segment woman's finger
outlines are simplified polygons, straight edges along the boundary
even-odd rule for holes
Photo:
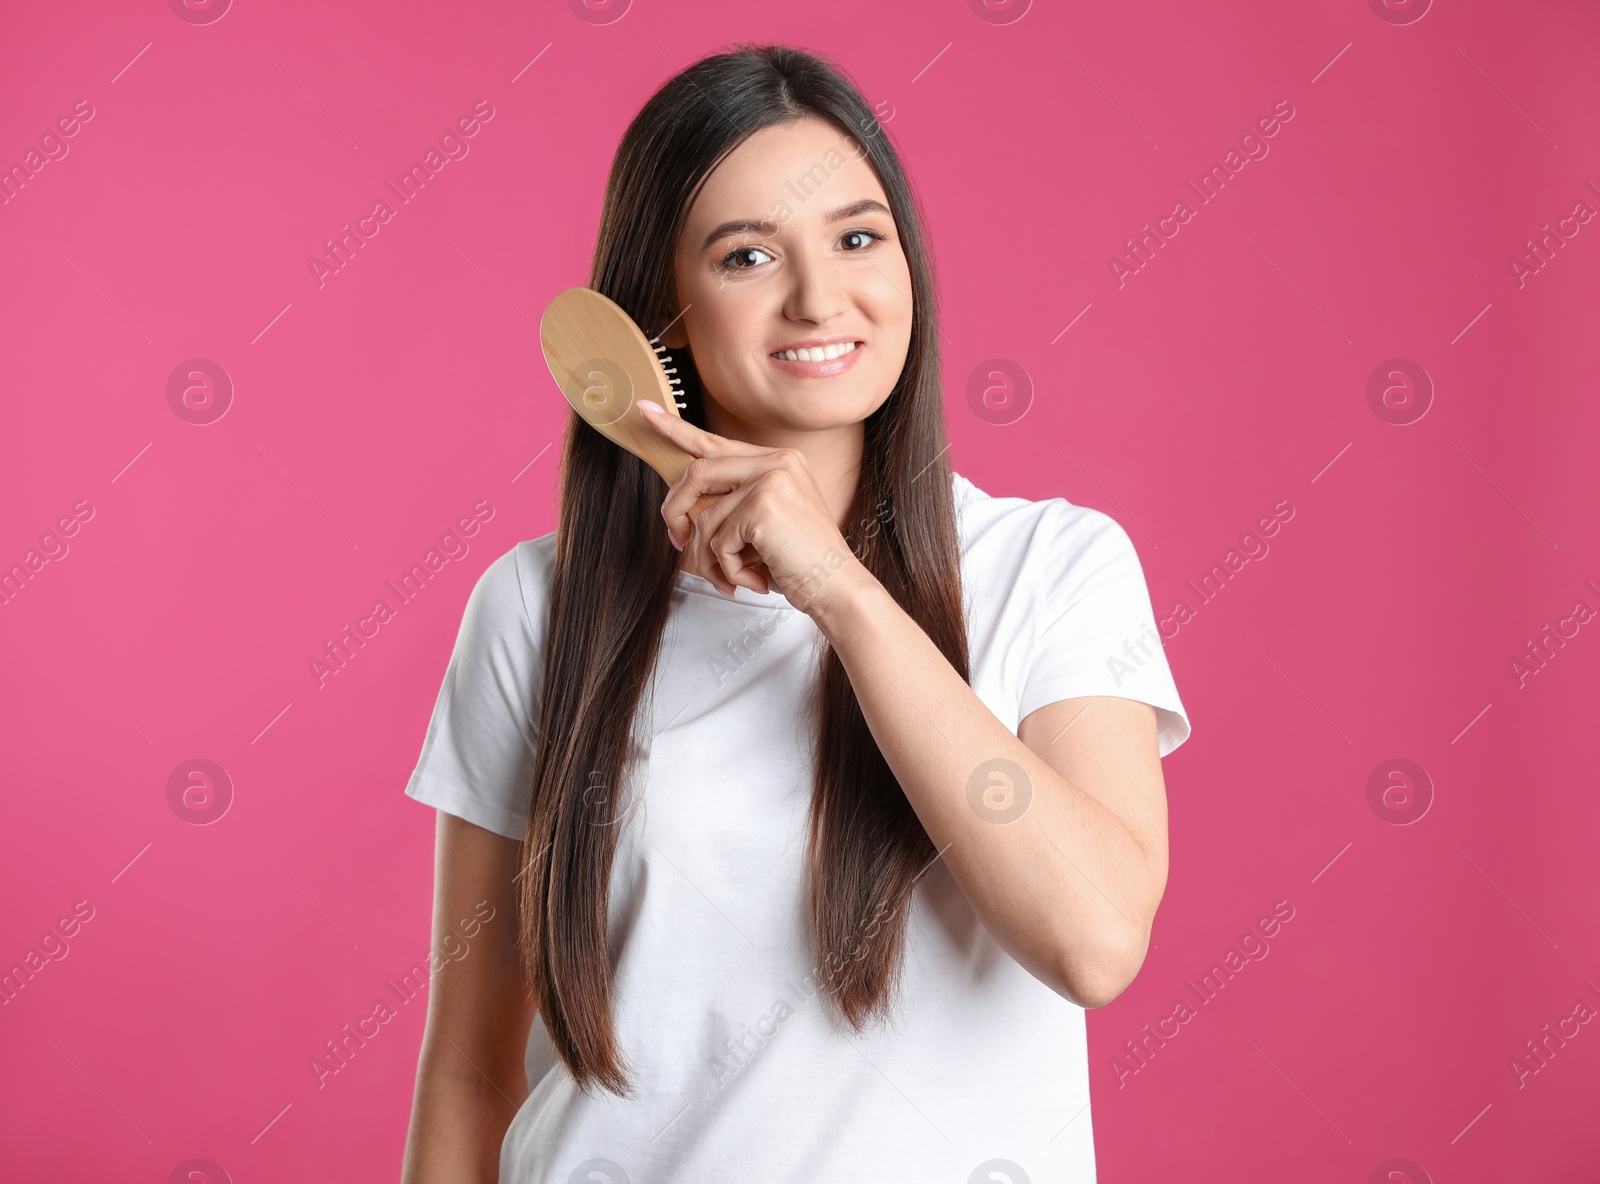
[[[700,428],[686,420],[671,414],[648,398],[640,400],[641,415],[652,428],[692,455],[698,457],[755,454],[766,450],[750,444],[720,436]]]
[[[728,494],[766,472],[775,464],[771,450],[763,450],[756,455],[697,458],[671,488],[661,507],[661,513],[673,538],[686,542],[693,533],[694,523],[691,516],[695,505],[703,497],[717,498]],[[701,517],[709,511],[701,510]]]
[[[739,554],[748,540],[740,539],[737,525],[740,504],[748,494],[749,486],[745,484],[721,497],[697,515],[684,549],[690,556],[690,563],[695,571],[725,594],[731,596],[734,585],[741,584],[755,591],[765,591],[761,577],[745,570],[746,565]],[[734,553],[726,556],[718,549],[729,545],[731,539]]]
[[[746,499],[756,483],[752,482],[743,485],[733,493],[719,500],[715,514],[702,514],[698,529],[699,538],[703,541],[701,556],[708,557],[709,570],[716,570],[731,584],[741,585],[763,594],[771,590],[770,574],[748,533],[749,517]]]
[[[744,535],[744,519],[741,515],[731,520],[727,520],[712,534],[709,545],[714,561],[728,580],[763,594],[769,592],[771,587],[770,576],[755,547]]]

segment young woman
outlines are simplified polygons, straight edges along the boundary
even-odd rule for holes
[[[404,1180],[671,1183],[1094,1179],[1084,1010],[1114,1000],[1139,970],[1167,874],[1166,807],[1160,762],[1190,731],[1155,629],[1141,567],[1127,534],[1104,514],[1064,502],[990,496],[950,470],[942,416],[935,289],[925,234],[902,165],[862,97],[833,67],[794,48],[743,48],[696,63],[653,95],[622,138],[607,187],[590,281],[669,347],[686,392],[685,419],[656,415],[653,427],[697,458],[673,487],[572,415],[562,460],[558,530],[514,547],[488,567],[472,594],[408,795],[438,808],[435,939],[487,914],[465,954],[433,977]]]

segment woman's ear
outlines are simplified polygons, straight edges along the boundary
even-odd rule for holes
[[[670,350],[683,349],[688,345],[688,338],[683,319],[680,315],[674,314],[668,329],[659,336],[663,345]]]

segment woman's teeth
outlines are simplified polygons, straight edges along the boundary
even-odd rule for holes
[[[854,351],[856,347],[855,341],[818,347],[806,348],[776,352],[771,356],[787,360],[811,362],[829,360]]]

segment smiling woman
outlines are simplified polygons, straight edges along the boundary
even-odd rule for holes
[[[407,794],[438,809],[435,927],[477,898],[515,909],[520,931],[484,958],[445,968],[431,988],[405,1182],[960,1180],[986,1172],[1039,1180],[1093,1180],[1085,1011],[1116,998],[1140,968],[1166,877],[1166,808],[1160,762],[1189,732],[1161,647],[1129,674],[1107,660],[1155,625],[1131,540],[1105,515],[1064,502],[989,496],[950,468],[943,415],[933,266],[910,185],[887,135],[851,136],[875,122],[862,96],[831,64],[795,48],[744,47],[699,61],[653,94],[623,136],[607,186],[589,283],[662,343],[683,386],[683,418],[640,403],[646,423],[694,459],[670,489],[649,465],[570,414],[562,464],[558,530],[502,554],[474,588]]]

